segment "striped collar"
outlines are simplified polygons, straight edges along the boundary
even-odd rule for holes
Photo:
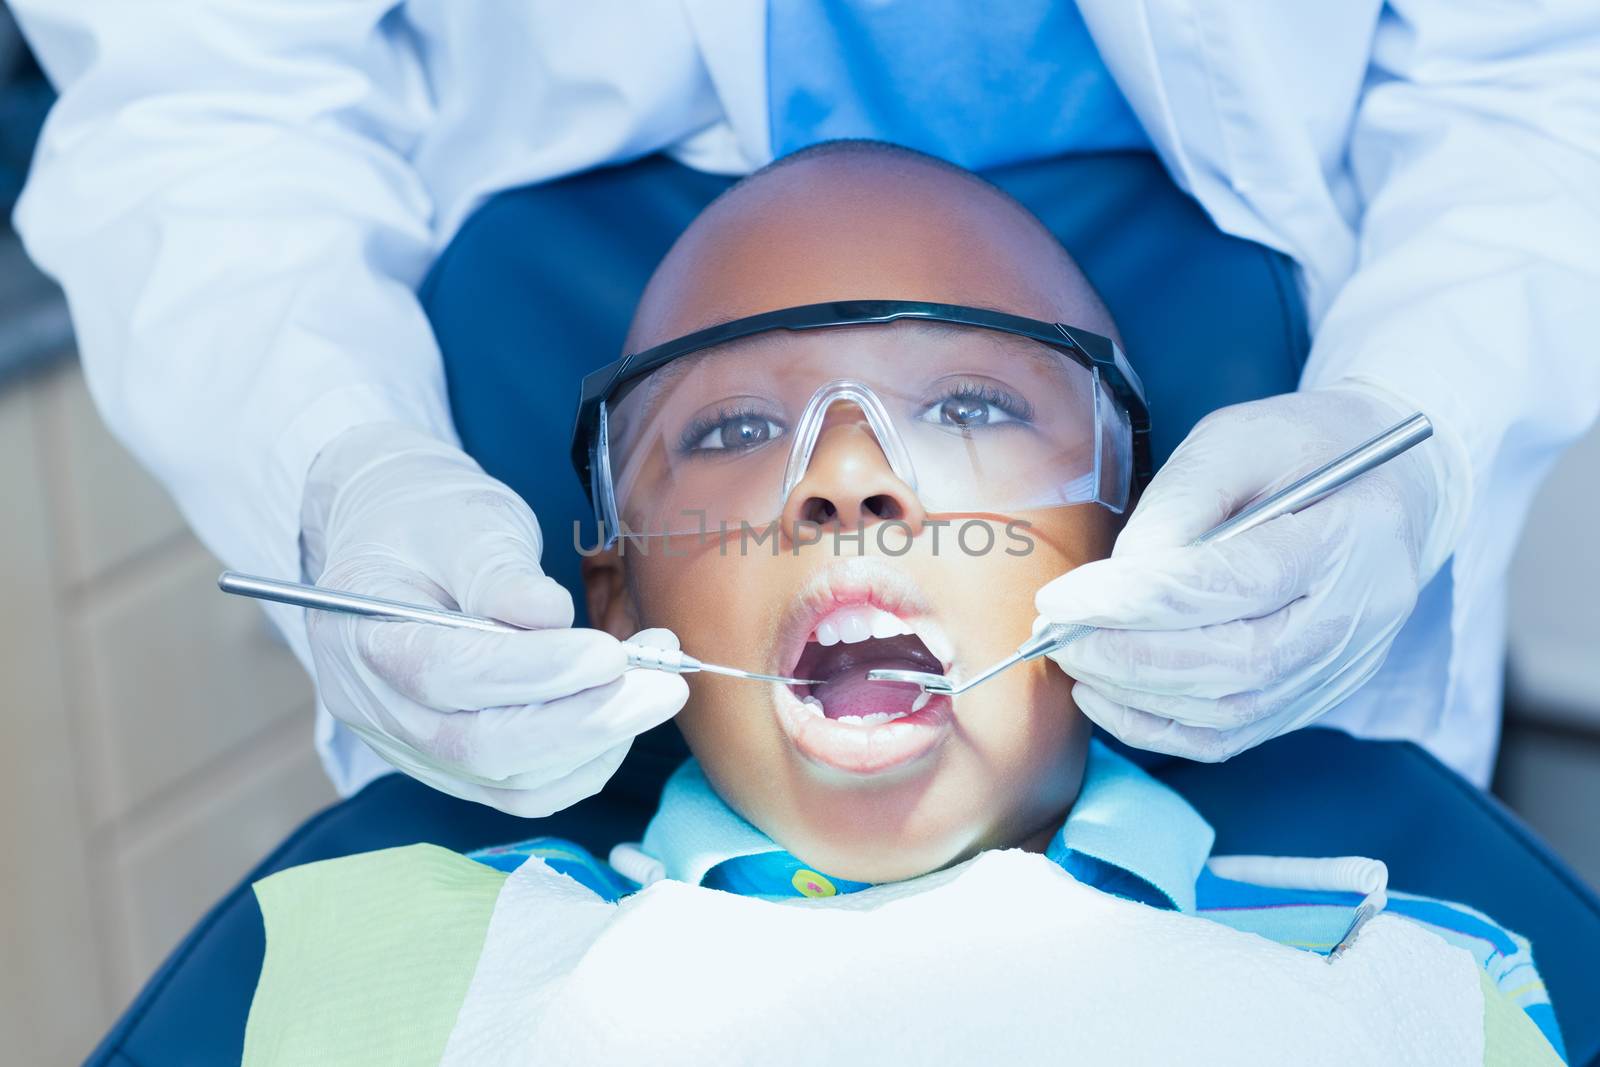
[[[1079,796],[1046,850],[1045,856],[1085,883],[1112,894],[1172,910],[1195,911],[1195,888],[1215,839],[1211,826],[1178,794],[1097,740],[1091,742]],[[712,789],[695,759],[679,767],[666,785],[660,807],[646,830],[642,850],[662,863],[668,878],[749,895],[773,897],[826,896],[868,888],[867,884],[837,879],[808,867],[730,809]]]

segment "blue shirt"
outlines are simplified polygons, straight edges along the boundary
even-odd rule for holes
[[[1148,137],[1100,57],[1073,0],[1007,0],[1003,3],[973,3],[960,0],[769,0],[767,24],[768,110],[772,149],[776,157],[831,138],[872,138],[898,142],[976,170],[1073,153],[1149,148]]]
[[[1272,887],[1221,877],[1207,867],[1215,834],[1210,824],[1175,791],[1096,740],[1091,745],[1078,798],[1044,854],[1083,883],[1119,897],[1203,918],[1325,956],[1347,933],[1363,894]],[[812,868],[734,812],[715,793],[695,760],[689,760],[668,779],[659,809],[647,829],[641,849],[662,864],[667,878],[750,896],[773,898],[826,897],[871,888]],[[1527,941],[1467,906],[1390,891],[1385,911],[1402,916],[1472,954],[1497,989],[1527,1014],[1558,1053],[1565,1056],[1554,1014]],[[608,900],[618,900],[637,888],[579,846],[551,837],[473,853],[475,859],[503,870],[513,870],[529,856],[537,856]]]

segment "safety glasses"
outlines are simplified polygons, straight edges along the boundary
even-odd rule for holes
[[[717,531],[775,520],[814,464],[870,435],[896,481],[930,514],[1009,514],[1093,502],[1120,513],[1150,476],[1149,417],[1141,383],[1122,353],[1110,339],[1076,328],[974,307],[911,301],[843,301],[794,307],[733,320],[633,354],[585,377],[571,453],[609,545],[618,538]]]

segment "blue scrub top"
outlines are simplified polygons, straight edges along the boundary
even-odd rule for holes
[[[1010,0],[995,4],[948,0],[769,0],[767,31],[768,107],[774,157],[833,138],[872,138],[901,143],[975,170],[1075,153],[1149,148],[1149,140],[1102,60],[1073,0]]]

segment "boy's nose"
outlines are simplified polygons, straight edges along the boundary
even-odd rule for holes
[[[916,492],[896,475],[861,411],[852,404],[839,404],[827,414],[807,469],[786,500],[782,520],[785,534],[793,540],[801,523],[852,530],[882,521],[897,520],[909,526],[912,537],[921,531],[926,516]]]

